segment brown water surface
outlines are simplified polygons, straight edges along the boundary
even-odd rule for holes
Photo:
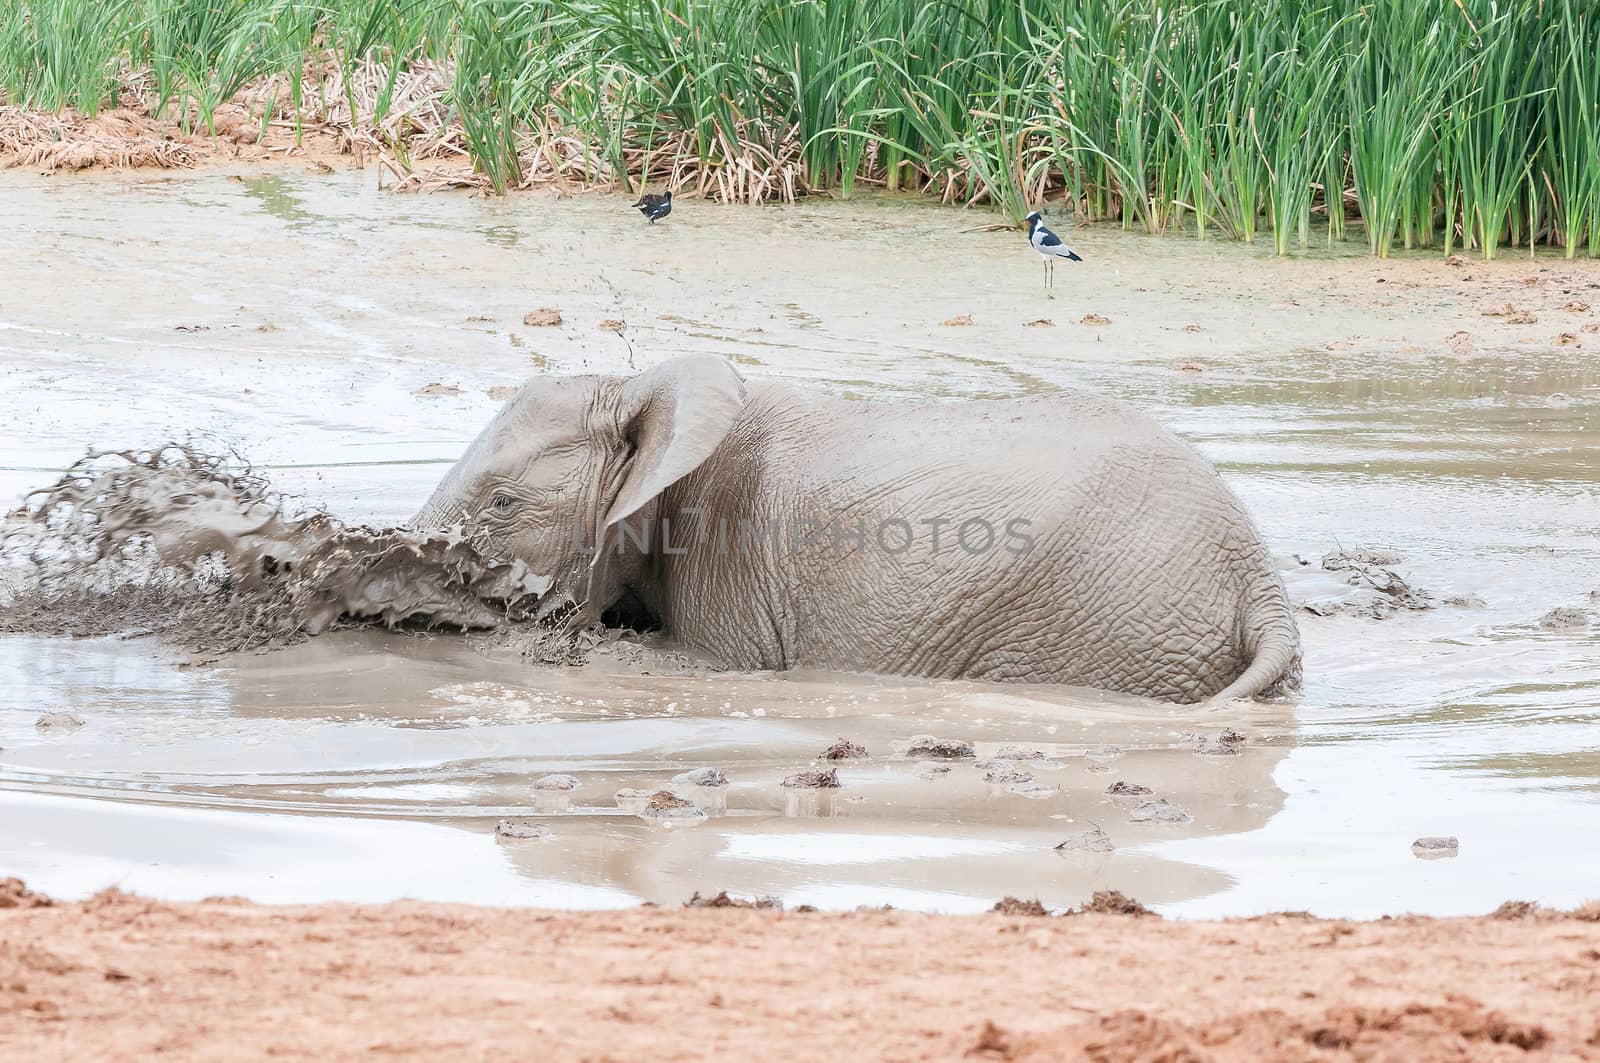
[[[964,232],[990,218],[882,198],[746,211],[685,201],[666,224],[645,227],[620,199],[405,197],[374,192],[369,175],[292,176],[4,176],[0,209],[0,508],[50,481],[86,448],[149,445],[197,432],[245,451],[281,487],[348,520],[390,524],[408,517],[498,404],[487,393],[536,373],[624,370],[690,351],[724,353],[745,368],[860,396],[989,396],[1084,385],[1132,400],[1196,443],[1249,505],[1299,601],[1338,602],[1350,588],[1314,562],[1340,546],[1394,550],[1399,572],[1441,604],[1383,619],[1303,612],[1306,689],[1290,702],[1211,713],[1076,691],[812,675],[730,675],[677,667],[654,650],[600,654],[582,669],[535,668],[492,639],[351,632],[197,668],[147,640],[0,637],[0,870],[62,897],[114,884],[168,897],[241,894],[264,900],[423,898],[584,906],[669,902],[718,888],[832,907],[879,904],[968,911],[1006,893],[1074,904],[1096,888],[1118,888],[1170,913],[1482,911],[1513,895],[1567,906],[1600,894],[1600,602],[1600,332],[1600,268],[1540,258],[1453,267],[1430,257],[1379,263],[1336,249],[1278,262],[1258,249],[1089,229],[1072,233],[1085,265],[1059,271],[1052,298],[1019,233]],[[936,776],[899,750],[919,732],[972,740],[980,761],[1013,744],[1047,754],[1018,764],[1040,788],[1019,794],[965,761]],[[691,822],[651,823],[618,806],[617,789],[658,789],[705,765],[727,772],[727,788],[675,787],[709,814]],[[840,764],[841,790],[802,793],[779,785],[843,735],[873,755]],[[1121,779],[1187,810],[1189,823],[1134,822],[1136,801],[1103,793]],[[498,842],[493,825],[503,816],[540,817],[549,838]],[[1112,852],[1056,852],[1055,844],[1098,825],[1116,845]],[[1417,860],[1413,838],[1458,835],[1454,859]],[[1479,311],[1510,300],[1540,319],[1519,329]],[[1229,727],[1248,736],[1236,756],[1195,751]],[[1590,610],[1589,626],[1540,626],[1557,606]],[[571,793],[534,792],[531,782],[553,772],[580,780]],[[36,729],[42,712],[71,712],[82,727]],[[559,308],[562,326],[524,326],[537,307]]]

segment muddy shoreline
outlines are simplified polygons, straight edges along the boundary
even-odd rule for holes
[[[543,1058],[671,1061],[713,1058],[1147,1061],[1404,1059],[1410,1061],[1600,1059],[1600,909],[1548,913],[1508,904],[1492,916],[1444,919],[1401,917],[1359,923],[1284,914],[1235,921],[1175,922],[1129,915],[947,917],[890,911],[820,914],[725,908],[647,908],[605,914],[404,903],[377,906],[266,907],[224,897],[179,905],[112,891],[83,902],[0,909],[0,1049],[16,1058],[318,1059],[368,1057],[424,1059],[523,1056],[536,1043]],[[15,883],[0,900],[26,905]]]

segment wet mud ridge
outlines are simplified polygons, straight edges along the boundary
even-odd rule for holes
[[[187,444],[170,444],[150,450],[93,452],[74,464],[54,485],[31,493],[0,525],[0,632],[56,636],[153,635],[190,651],[215,654],[283,646],[337,627],[370,624],[486,629],[517,625],[549,634],[541,643],[542,656],[550,657],[548,641],[568,639],[556,623],[564,603],[549,593],[552,581],[517,562],[487,557],[481,543],[457,529],[438,531],[347,526],[325,511],[294,513],[263,477],[235,457],[210,454]]]

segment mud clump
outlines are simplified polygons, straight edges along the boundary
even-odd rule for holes
[[[668,791],[662,790],[651,794],[638,814],[645,818],[660,821],[702,819],[705,815],[693,802],[680,798]]]
[[[634,788],[621,788],[614,793],[614,800],[619,808],[634,813],[642,813],[655,792],[649,790]]]
[[[726,775],[720,768],[712,767],[702,767],[688,772],[680,773],[671,780],[674,785],[685,786],[696,786],[710,788],[724,787],[730,784]]]
[[[869,754],[866,748],[841,737],[823,752],[822,757],[827,760],[834,761],[848,759],[856,759],[867,758]]]
[[[1112,851],[1115,847],[1110,836],[1098,827],[1069,836],[1053,848],[1057,851],[1068,852],[1078,851],[1094,853]]]
[[[562,324],[562,317],[558,309],[545,307],[531,311],[524,315],[523,324],[530,327],[554,327]]]
[[[1094,893],[1089,901],[1078,910],[1082,914],[1100,914],[1134,916],[1156,916],[1155,912],[1136,900],[1116,890],[1102,890]]]
[[[483,630],[534,620],[549,603],[550,580],[518,561],[495,560],[484,542],[458,528],[434,531],[347,526],[320,510],[293,515],[264,479],[236,457],[208,454],[188,444],[170,444],[149,451],[95,451],[76,463],[52,486],[33,493],[0,527],[0,632],[56,636],[153,635],[191,651],[216,654],[277,648],[335,628],[373,624]]]
[[[1107,787],[1105,794],[1113,796],[1138,796],[1149,795],[1153,793],[1151,788],[1138,784],[1132,784],[1120,780]]]
[[[1176,824],[1187,824],[1193,820],[1187,811],[1165,799],[1146,800],[1135,808],[1130,815],[1131,821],[1138,823],[1150,822]]]
[[[1426,1036],[1432,1044],[1483,1042],[1513,1046],[1525,1052],[1531,1052],[1545,1045],[1550,1036],[1540,1025],[1511,1022],[1500,1014],[1468,1002],[1439,1006],[1415,1004],[1403,1009],[1371,1009],[1355,1006],[1331,1009],[1318,1023],[1300,1028],[1301,1037],[1307,1043],[1318,1048],[1350,1053],[1352,1058],[1375,1058],[1361,1049],[1374,1040],[1374,1034],[1410,1028],[1416,1036]],[[1478,1054],[1463,1052],[1458,1058],[1485,1058]]]
[[[1517,324],[1529,324],[1536,323],[1538,319],[1533,313],[1525,309],[1517,307],[1510,303],[1506,303],[1489,307],[1482,310],[1482,316],[1500,318],[1508,323]]]
[[[1046,917],[1050,915],[1049,911],[1037,898],[1029,900],[1023,900],[1010,896],[1006,896],[995,904],[990,911],[994,913],[1011,916]]]
[[[910,738],[906,753],[907,757],[951,760],[960,759],[975,759],[976,753],[972,743],[964,740],[939,738],[929,735],[918,735]]]
[[[991,785],[1003,785],[1008,786],[1032,783],[1035,779],[1030,773],[1014,768],[999,768],[986,771],[984,777],[984,783]]]
[[[1359,548],[1347,551],[1342,550],[1326,555],[1322,560],[1322,567],[1326,570],[1335,571],[1366,566],[1376,566],[1391,567],[1403,563],[1403,557],[1395,551],[1383,548]]]
[[[1414,587],[1391,567],[1402,561],[1398,554],[1380,548],[1329,553],[1321,560],[1324,571],[1349,573],[1347,582],[1353,589],[1349,594],[1306,601],[1301,607],[1318,616],[1355,615],[1375,619],[1387,619],[1402,610],[1424,610],[1434,607],[1432,596],[1425,591]]]
[[[1015,761],[1038,760],[1046,759],[1045,754],[1039,750],[1023,747],[1010,745],[999,748],[994,756],[994,760],[1008,760]]]
[[[28,889],[22,879],[14,877],[0,879],[0,909],[49,907],[54,903],[50,898],[36,893]]]
[[[1416,839],[1412,844],[1412,852],[1420,858],[1427,859],[1456,856],[1459,851],[1459,840],[1453,836],[1428,836]]]
[[[619,630],[608,630],[594,624],[579,630],[569,630],[557,624],[529,623],[508,620],[495,629],[492,637],[478,636],[481,642],[503,646],[532,663],[549,666],[580,666],[597,654],[618,652],[626,633]],[[545,616],[545,607],[541,605],[540,614]],[[560,616],[559,612],[553,611],[547,615]]]
[[[704,897],[697,890],[682,906],[686,908],[729,908],[782,911],[784,906],[779,899],[769,896],[764,896],[747,899],[731,897],[726,891],[720,891],[712,897]]]
[[[1246,738],[1240,731],[1226,730],[1215,736],[1206,735],[1199,732],[1184,732],[1183,741],[1198,754],[1223,757],[1238,755]]]
[[[85,723],[74,714],[66,712],[47,712],[40,715],[35,722],[35,728],[41,732],[50,733],[64,733],[74,731],[82,727]]]
[[[570,792],[579,788],[580,782],[576,777],[569,774],[550,774],[537,779],[532,785],[532,790],[544,792]]]
[[[965,1057],[1008,1060],[1014,1058],[1015,1050],[1009,1035],[990,1020],[986,1020],[971,1045],[964,1053]]]
[[[1590,623],[1590,615],[1588,610],[1579,608],[1561,607],[1550,610],[1539,619],[1539,628],[1549,631],[1576,630],[1586,629]]]
[[[781,785],[786,788],[799,789],[830,789],[841,788],[842,785],[838,777],[837,770],[832,768],[824,770],[810,770],[791,775],[784,779]]]
[[[1535,902],[1523,900],[1508,900],[1497,907],[1490,917],[1500,920],[1519,920],[1531,918],[1539,913],[1539,905]]]
[[[496,823],[495,833],[498,838],[505,840],[523,840],[548,838],[551,833],[548,827],[534,819],[523,817],[502,818]]]

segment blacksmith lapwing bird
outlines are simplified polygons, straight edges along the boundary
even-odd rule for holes
[[[1026,216],[1028,238],[1031,245],[1044,261],[1047,275],[1047,288],[1053,288],[1053,264],[1058,257],[1076,262],[1084,261],[1079,255],[1065,245],[1057,235],[1043,225],[1040,213],[1035,211]]]
[[[672,192],[668,191],[663,194],[644,193],[637,202],[632,206],[640,211],[652,224],[656,221],[669,215],[671,211]]]

